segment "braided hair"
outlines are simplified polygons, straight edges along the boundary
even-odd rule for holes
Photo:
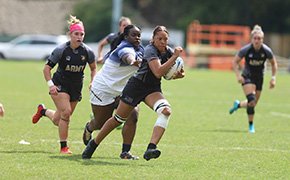
[[[142,29],[135,25],[130,24],[132,25],[129,25],[124,28],[124,32],[121,34],[119,36],[114,47],[113,46],[111,51],[114,51],[117,47],[125,38],[125,36],[128,36],[130,31],[130,29],[134,28],[138,28],[140,30]]]

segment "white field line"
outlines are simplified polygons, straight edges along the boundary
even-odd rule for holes
[[[290,153],[290,150],[286,150],[274,149],[266,149],[250,148],[243,148],[239,147],[227,148],[222,148],[222,147],[218,149],[223,150],[233,150],[248,151],[257,151],[272,152],[279,152]]]
[[[222,150],[229,150],[246,151],[255,151],[272,152],[277,152],[290,153],[290,150],[272,149],[267,149],[251,148],[233,147],[215,147],[215,149]],[[68,141],[68,144],[83,144],[83,142],[81,141]],[[104,142],[106,143],[101,143],[105,145],[107,144],[119,146],[122,146],[122,143],[114,143]],[[188,146],[184,146],[182,147],[189,148],[194,148],[201,149],[204,147],[198,146],[190,146],[186,145]],[[51,140],[40,140],[43,142],[60,142],[57,140],[53,140],[49,139]],[[134,146],[142,146],[146,147],[146,144],[134,144]],[[172,147],[174,145],[167,145],[163,144],[162,146],[168,146]]]
[[[283,113],[275,112],[271,111],[270,114],[274,116],[284,117],[289,118],[290,118],[290,114]]]

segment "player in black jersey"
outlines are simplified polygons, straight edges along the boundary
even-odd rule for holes
[[[55,48],[48,60],[43,70],[44,76],[49,88],[49,93],[56,107],[56,110],[46,109],[42,103],[38,106],[36,114],[33,116],[32,121],[35,125],[42,116],[47,116],[52,121],[54,125],[58,126],[61,148],[60,153],[72,154],[67,145],[67,141],[70,121],[72,113],[73,113],[78,102],[81,101],[82,97],[81,93],[83,84],[84,72],[87,63],[88,63],[91,71],[91,81],[89,88],[91,87],[94,77],[97,72],[97,69],[94,52],[89,47],[83,43],[85,33],[83,24],[80,20],[73,16],[71,16],[68,22],[69,26],[69,35],[71,40]],[[57,63],[58,67],[52,78],[51,77],[51,71]]]
[[[105,63],[103,62],[107,59],[102,59],[104,58],[102,52],[104,46],[108,44],[110,44],[110,48],[111,50],[115,48],[117,45],[117,41],[119,37],[119,35],[123,33],[126,26],[131,24],[131,20],[127,17],[122,17],[119,19],[119,23],[118,27],[119,31],[118,33],[111,33],[104,38],[99,44],[98,47],[97,62],[100,63]]]
[[[144,155],[144,159],[148,160],[160,157],[161,151],[157,149],[157,145],[164,133],[168,123],[171,112],[170,104],[168,102],[164,97],[161,90],[161,79],[164,74],[166,74],[179,56],[182,51],[182,47],[176,47],[174,51],[169,47],[167,46],[169,33],[164,26],[158,26],[154,29],[152,43],[145,47],[144,56],[141,66],[134,76],[131,77],[127,83],[122,93],[118,107],[114,116],[109,119],[102,127],[95,139],[90,140],[82,155],[82,159],[90,159],[96,148],[107,135],[115,128],[126,121],[134,108],[136,106],[142,101],[157,113],[158,117],[156,122],[150,142]],[[174,78],[175,79],[184,77],[184,71],[182,68],[181,72],[178,72]]]
[[[264,71],[264,65],[267,59],[269,60],[272,66],[272,77],[270,81],[270,89],[274,88],[275,86],[276,75],[277,65],[275,57],[271,49],[263,43],[264,34],[260,26],[256,25],[255,26],[251,33],[251,41],[253,42],[241,48],[239,52],[235,57],[233,61],[233,69],[237,77],[237,81],[242,84],[243,90],[245,95],[247,99],[241,102],[237,100],[234,102],[234,106],[230,109],[229,113],[231,114],[239,108],[246,108],[247,110],[249,125],[249,132],[255,133],[255,130],[253,122],[255,111],[254,109],[260,97],[262,91]],[[240,74],[238,69],[238,65],[242,58],[245,58],[245,67],[241,75]]]

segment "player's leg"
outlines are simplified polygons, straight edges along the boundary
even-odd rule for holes
[[[128,118],[124,124],[122,131],[123,140],[122,151],[120,155],[120,158],[123,159],[130,159],[137,160],[140,158],[136,156],[135,156],[131,153],[130,152],[133,140],[135,135],[137,124],[139,112],[139,105],[135,107]]]
[[[243,89],[245,96],[246,94],[247,100],[247,108],[246,106],[248,116],[249,128],[249,132],[253,133],[255,132],[254,123],[253,125],[253,120],[255,112],[254,107],[255,109],[256,101],[256,85],[254,84],[245,84],[244,86],[243,84]]]
[[[117,127],[121,124],[125,122],[131,113],[134,108],[134,107],[124,103],[121,100],[114,116],[107,120],[97,135],[94,139],[90,140],[87,146],[82,155],[82,158],[85,159],[90,159],[92,155],[97,147],[106,136]]]
[[[85,145],[87,145],[92,136],[92,132],[95,130],[100,130],[106,121],[112,116],[114,109],[114,103],[104,106],[95,105],[91,104],[92,108],[92,111],[94,115],[94,118],[93,118],[86,124],[83,135],[83,141]]]
[[[59,93],[56,95],[51,95],[51,97],[53,100],[57,110],[58,111],[60,115],[60,119],[58,125],[60,142],[61,146],[61,152],[71,154],[71,153],[68,149],[67,145],[67,141],[69,128],[70,118],[72,113],[76,106],[78,102],[79,101],[71,102],[70,101],[70,96],[66,93]]]
[[[150,142],[145,153],[144,154],[144,159],[149,160],[152,158],[157,158],[160,156],[161,152],[160,150],[156,149],[159,142],[163,135],[168,124],[169,118],[171,114],[171,110],[170,105],[160,92],[154,92],[146,97],[144,102],[158,114],[158,117],[155,125],[153,131]]]

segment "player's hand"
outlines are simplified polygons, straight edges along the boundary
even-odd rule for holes
[[[92,84],[91,82],[88,87],[89,87],[89,90],[91,90]]]
[[[183,67],[179,72],[178,70],[176,74],[175,72],[174,75],[172,78],[173,79],[177,79],[182,78],[186,75],[185,74]]]
[[[270,85],[269,88],[272,89],[275,87],[275,82],[276,84],[275,79],[271,79],[270,81]]]
[[[183,50],[183,48],[179,46],[177,46],[174,51],[174,53],[176,56],[180,56],[180,55]]]
[[[53,85],[49,87],[50,90],[50,94],[52,95],[56,95],[59,93],[57,92],[61,90],[57,87],[58,86]]]
[[[104,63],[103,58],[104,57],[99,57],[97,60],[98,65],[99,63],[102,64]]]
[[[242,84],[245,83],[245,80],[243,76],[240,75],[237,77],[238,83]]]
[[[141,64],[142,60],[135,60],[137,61],[133,61],[129,64],[132,66],[135,66],[139,68],[140,66],[140,62]]]

